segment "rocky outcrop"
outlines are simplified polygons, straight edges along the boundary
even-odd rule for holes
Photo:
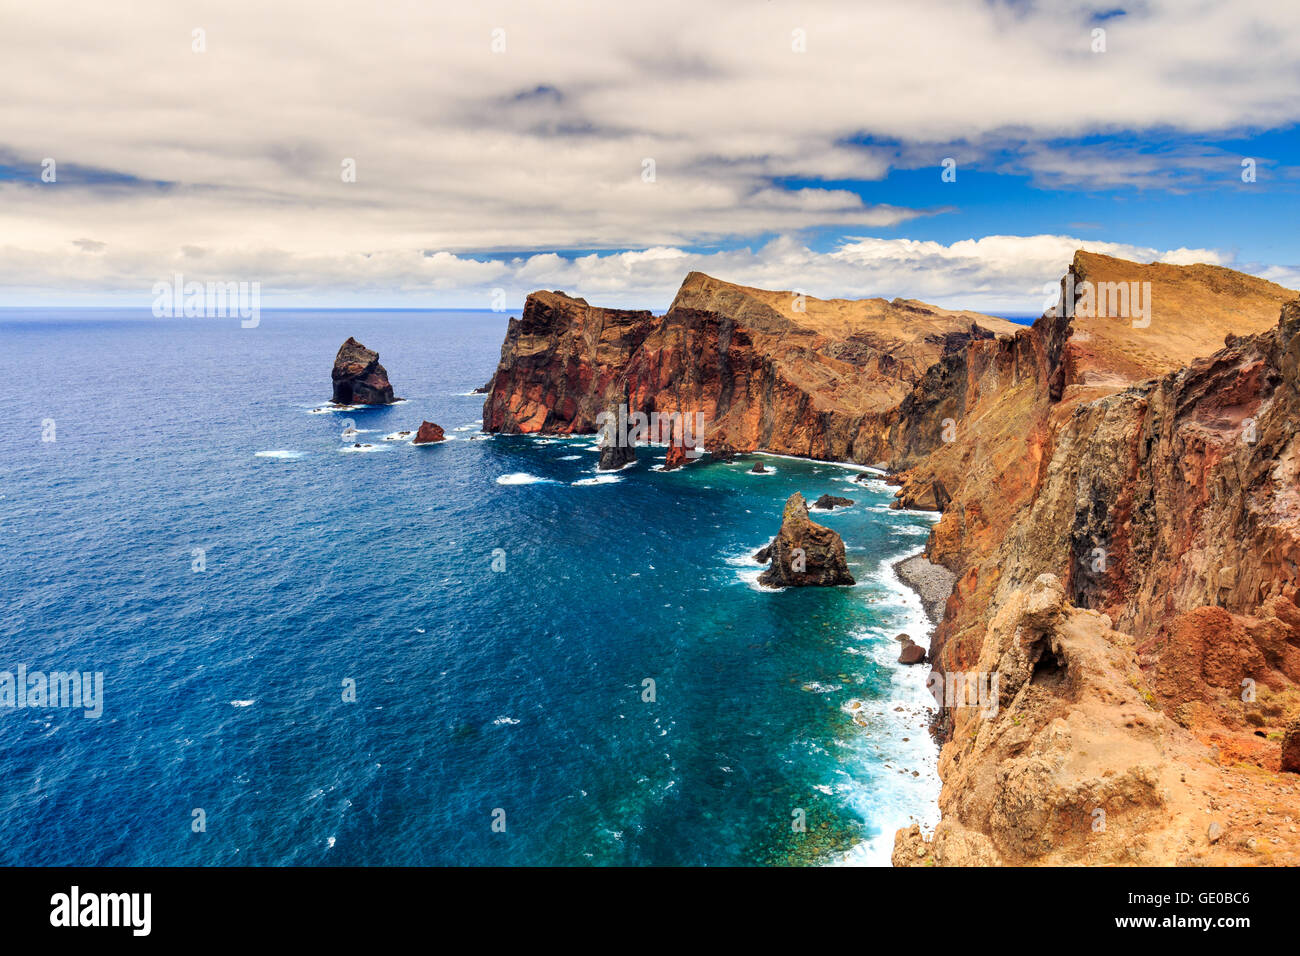
[[[622,404],[610,404],[603,415],[599,417],[600,430],[598,440],[600,450],[597,469],[601,471],[618,470],[636,461],[635,443],[635,435],[631,434],[627,423],[625,399]]]
[[[926,658],[926,651],[924,647],[914,642],[909,637],[903,644],[900,650],[900,654],[898,661],[900,664],[911,665],[919,664],[924,662]]]
[[[856,582],[847,567],[844,543],[837,533],[810,520],[806,502],[801,494],[796,493],[787,500],[783,510],[781,528],[768,550],[769,568],[759,576],[759,583],[771,587],[852,585]]]
[[[663,468],[664,471],[670,471],[681,467],[691,460],[687,453],[688,449],[683,445],[677,442],[669,444]]]
[[[826,510],[831,510],[837,507],[848,507],[854,504],[853,500],[842,497],[827,494],[823,494],[810,506],[815,509]]]
[[[414,438],[411,444],[420,445],[437,443],[445,440],[444,430],[437,424],[427,421],[423,421]]]
[[[764,474],[768,473],[768,470],[761,461],[755,463],[749,472],[756,474]]]
[[[332,370],[332,402],[342,405],[375,405],[390,404],[397,400],[385,369],[379,362],[378,353],[369,349],[350,336],[338,350]]]
[[[909,300],[824,300],[733,285],[696,272],[689,274],[666,315],[596,308],[556,291],[531,294],[519,319],[511,319],[483,414],[485,432],[594,433],[597,413],[626,398],[628,409],[645,414],[703,416],[704,430],[699,442],[706,450],[749,451],[759,449],[822,459],[872,461],[884,458],[889,415],[939,357],[1016,328],[1011,322],[969,312],[952,312]]]

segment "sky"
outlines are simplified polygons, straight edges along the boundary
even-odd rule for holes
[[[158,281],[259,282],[263,307],[518,308],[529,291],[558,288],[601,305],[664,309],[691,269],[739,283],[827,297],[903,297],[1003,314],[1042,312],[1045,285],[1058,279],[1079,247],[1141,261],[1224,264],[1300,289],[1300,4],[1288,2],[1019,2],[659,0],[653,3],[230,2],[0,2],[0,306],[150,304]]]

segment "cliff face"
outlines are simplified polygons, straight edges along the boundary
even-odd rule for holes
[[[1079,252],[1062,283],[1062,301],[1029,328],[903,301],[827,302],[750,289],[691,274],[665,317],[623,312],[592,329],[588,306],[530,300],[525,316],[549,308],[546,336],[527,340],[512,326],[483,419],[496,430],[590,430],[585,414],[615,394],[642,411],[704,411],[709,450],[758,448],[808,457],[883,463],[893,471],[899,506],[940,509],[925,554],[957,579],[928,649],[939,694],[943,822],[933,838],[900,831],[895,863],[1206,862],[1300,862],[1300,789],[1282,766],[1300,699],[1300,310],[1296,292],[1216,266],[1145,265]],[[1001,682],[995,710],[954,702],[947,683],[968,678]],[[582,382],[586,402],[563,403],[570,382]],[[526,427],[504,412],[533,401]]]
[[[996,624],[1045,573],[1053,576],[1073,609],[1097,613],[1111,643],[1132,646],[1134,671],[1125,679],[1161,717],[1160,745],[1216,769],[1198,787],[1155,787],[1120,801],[1154,811],[1134,823],[1150,840],[1114,844],[1112,855],[1090,831],[1072,832],[1072,844],[1044,817],[1035,837],[1045,848],[1034,853],[1004,836],[996,813],[969,810],[972,790],[995,785],[988,775],[1009,759],[1005,734],[1038,748],[1025,734],[1027,713],[1011,725],[946,701],[942,719],[945,829],[928,849],[915,834],[900,834],[898,862],[1025,861],[1060,862],[1062,847],[1073,845],[1082,859],[1171,863],[1246,851],[1253,859],[1296,858],[1296,837],[1287,830],[1270,834],[1268,847],[1251,835],[1269,822],[1265,808],[1280,803],[1300,815],[1294,787],[1266,775],[1280,770],[1284,722],[1297,708],[1300,671],[1300,445],[1295,425],[1300,397],[1300,302],[1289,302],[1270,321],[1271,297],[1235,299],[1232,328],[1204,357],[1186,355],[1204,342],[1190,315],[1167,323],[1163,348],[1134,338],[1116,324],[1107,327],[1106,379],[1091,376],[1099,354],[1076,351],[1078,331],[1067,316],[1046,316],[1026,335],[1037,359],[1020,385],[968,404],[956,441],[942,445],[900,477],[903,502],[933,505],[936,484],[944,487],[944,515],[931,534],[927,555],[958,573],[958,583],[931,645],[938,674],[1004,673],[988,651],[999,639]],[[1093,656],[1073,665],[1085,691],[1055,699],[1040,729],[1080,718],[1103,691],[1086,689],[1088,681],[1114,682]],[[1236,820],[1223,819],[1224,841],[1211,841],[1169,807],[1192,792],[1203,815],[1235,798]],[[1030,800],[1068,808],[1079,819],[1096,790],[1051,771],[1051,787]],[[1154,765],[1120,745],[1102,747],[1110,774],[1146,776]],[[1219,288],[1224,277],[1195,266],[1176,285],[1204,280]],[[988,377],[968,361],[967,392]],[[1153,377],[1173,357],[1185,366]],[[1017,785],[1024,779],[1011,770],[999,786]]]
[[[706,449],[762,450],[819,458],[876,461],[886,452],[889,415],[942,355],[1017,327],[1006,321],[968,312],[952,312],[905,300],[829,301],[738,286],[692,272],[666,314],[598,309],[558,293],[534,293],[527,301],[522,317],[511,321],[483,414],[485,431],[569,433],[595,431],[597,413],[625,397],[630,410],[646,413],[703,415]]]

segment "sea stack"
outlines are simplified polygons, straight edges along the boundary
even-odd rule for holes
[[[391,404],[397,400],[385,369],[379,362],[378,353],[368,349],[350,336],[341,346],[336,356],[332,371],[333,390],[332,401],[340,405],[376,405]]]
[[[847,567],[844,543],[835,531],[812,522],[809,517],[806,501],[800,493],[794,493],[784,506],[780,531],[770,546],[770,567],[759,576],[759,583],[770,587],[851,585],[856,583]]]
[[[422,445],[435,443],[445,441],[445,436],[443,428],[436,424],[428,421],[423,421],[415,437],[412,442],[413,445]]]
[[[634,446],[620,427],[619,407],[613,404],[608,410],[604,425],[599,434],[600,455],[597,467],[599,471],[608,471],[617,470],[637,460]]]

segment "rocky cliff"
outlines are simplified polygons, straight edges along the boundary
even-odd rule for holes
[[[956,417],[955,436],[899,474],[901,502],[943,507],[926,552],[959,575],[930,648],[937,677],[1006,673],[989,644],[1000,640],[997,625],[1047,573],[1059,586],[1069,622],[1091,621],[1104,644],[1132,648],[1119,676],[1096,653],[1053,665],[1070,676],[1067,693],[1037,698],[1038,724],[1026,712],[992,718],[944,698],[942,716],[945,827],[928,848],[913,834],[901,834],[895,862],[1059,862],[1084,859],[1155,863],[1228,862],[1235,852],[1261,861],[1298,858],[1291,823],[1300,813],[1294,779],[1280,777],[1285,722],[1297,709],[1296,681],[1300,680],[1300,470],[1295,424],[1300,390],[1300,302],[1287,290],[1211,267],[1148,267],[1079,254],[1072,275],[1144,275],[1152,282],[1152,322],[1143,328],[1111,318],[1049,313],[986,364],[974,352],[948,361],[949,397],[979,395]],[[1101,732],[1090,746],[1075,741],[1051,759],[1078,761],[1087,746],[1103,760],[1095,772],[1166,783],[1112,797],[1125,807],[1147,806],[1149,817],[1133,816],[1132,830],[1147,837],[1109,844],[1091,830],[1058,832],[1059,819],[1027,816],[1038,851],[998,834],[1011,816],[963,804],[978,787],[1014,787],[1027,780],[1008,765],[1007,736],[1018,741],[1016,753],[1046,748],[1058,721],[1091,719],[1104,703],[1124,704],[1115,682],[1140,690],[1142,709],[1106,712],[1121,730]],[[1082,818],[1111,798],[1085,781],[1068,779],[1050,759],[1038,790],[1024,798]],[[1165,771],[1122,743],[1135,726],[1158,736],[1158,749],[1194,766],[1199,783],[1170,785]],[[1191,798],[1202,818],[1222,820],[1212,841],[1182,803]],[[1202,322],[1222,338],[1207,341]]]
[[[790,292],[771,292],[726,283],[700,273],[689,274],[667,314],[596,308],[556,291],[530,294],[521,317],[510,321],[497,370],[490,384],[483,417],[486,432],[594,433],[599,412],[625,399],[631,412],[702,415],[705,431],[697,437],[708,450],[752,451],[757,449],[823,459],[873,461],[885,456],[889,416],[940,357],[1017,328],[1012,323],[971,312],[952,312],[909,300],[820,300]]]
[[[758,449],[883,465],[891,471],[899,505],[940,510],[925,553],[956,580],[928,647],[939,706],[943,821],[933,837],[903,830],[896,845],[895,863],[1300,862],[1300,779],[1285,771],[1300,728],[1300,438],[1300,302],[1291,290],[1219,267],[1140,264],[1079,252],[1062,280],[1060,301],[1029,328],[904,300],[825,301],[741,287],[692,273],[666,315],[599,310],[555,293],[538,293],[509,331],[483,416],[489,431],[592,431],[593,411],[617,396],[643,411],[705,413],[704,446],[719,453]],[[995,690],[996,708],[952,694],[970,681]]]

